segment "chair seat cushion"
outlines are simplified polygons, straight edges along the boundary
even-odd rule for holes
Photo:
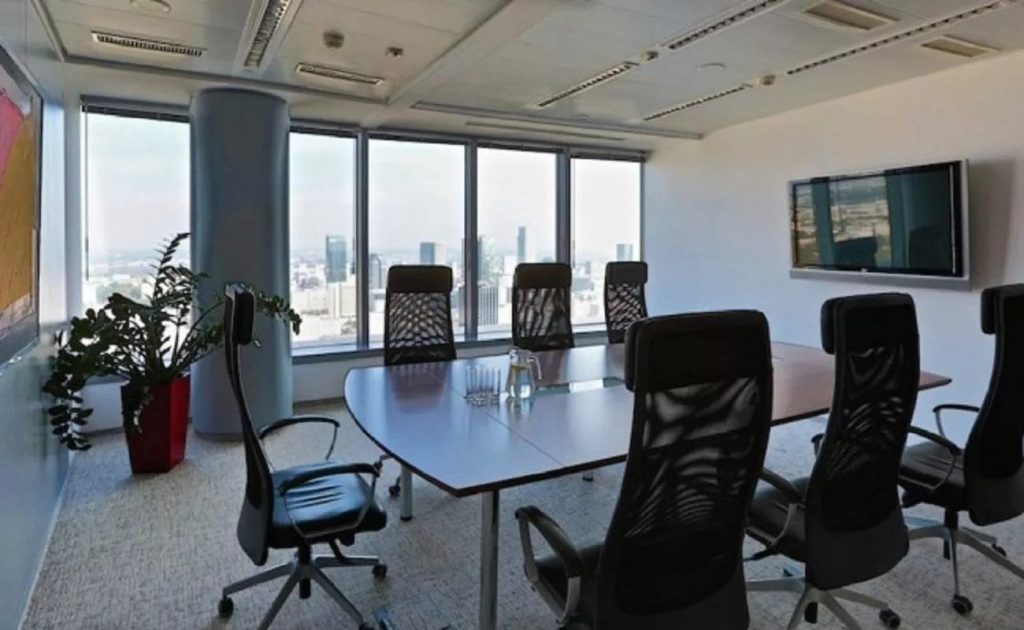
[[[902,458],[900,470],[900,483],[907,492],[908,498],[915,502],[923,502],[958,511],[967,509],[966,492],[962,456],[954,457],[947,449],[933,442],[925,442],[907,448]],[[950,462],[955,459],[954,468],[947,480]],[[934,491],[928,491],[927,487],[939,485]]]
[[[750,536],[764,544],[769,544],[786,528],[786,533],[777,544],[777,551],[798,562],[805,562],[806,547],[805,512],[803,506],[797,507],[787,527],[786,520],[790,502],[786,494],[774,487],[766,484],[761,484],[756,492],[751,505],[747,532]],[[801,478],[790,481],[802,495],[806,493],[809,478]]]
[[[352,533],[381,530],[386,526],[387,515],[362,477],[354,474],[336,474],[315,479],[288,491],[285,498],[275,491],[274,503],[269,543],[271,548],[292,548],[311,542],[338,538],[337,533],[345,533],[341,537],[343,544],[350,544]],[[273,472],[272,479],[276,489],[282,482],[298,474],[338,462],[323,462],[315,464],[299,466]],[[357,527],[353,527],[367,501],[371,505],[363,520]]]
[[[603,546],[602,542],[579,548],[583,567],[578,614],[573,620],[589,624],[595,618],[596,602],[596,573]],[[562,562],[554,554],[539,557],[536,562],[540,579],[546,583],[560,598],[564,602],[567,596],[568,582]]]

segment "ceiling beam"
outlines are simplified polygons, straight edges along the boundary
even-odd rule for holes
[[[433,62],[415,77],[400,87],[389,97],[387,107],[372,113],[362,121],[363,126],[373,128],[379,127],[409,109],[418,102],[427,98],[433,90],[458,75],[471,65],[519,36],[527,30],[545,19],[560,7],[564,7],[566,0],[510,0],[490,17]]]

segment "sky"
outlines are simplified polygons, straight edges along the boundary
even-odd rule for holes
[[[189,132],[187,124],[87,113],[86,185],[89,244],[93,257],[118,250],[150,249],[169,235],[189,228]],[[417,250],[421,241],[443,242],[451,255],[462,248],[464,207],[464,148],[459,145],[371,139],[369,157],[370,251]],[[555,254],[555,154],[497,149],[478,150],[478,232],[492,238],[499,253],[515,253],[518,226],[527,226],[529,247],[538,259]],[[290,140],[291,237],[293,249],[320,250],[327,234],[344,234],[351,242],[354,220],[354,139],[293,133]],[[573,160],[574,233],[579,255],[614,258],[616,242],[639,242],[640,177],[638,164],[593,160]]]

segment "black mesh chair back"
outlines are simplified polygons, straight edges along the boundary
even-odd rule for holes
[[[772,410],[772,365],[767,321],[761,313],[749,311],[676,315],[648,319],[630,327],[626,343],[626,384],[635,393],[631,440],[621,490],[599,561],[597,591],[597,628],[746,628],[749,623],[742,565],[742,547],[749,506],[765,454]]]
[[[255,298],[251,291],[242,285],[230,284],[225,287],[225,302],[223,320],[225,354],[230,383],[239,409],[246,463],[246,483],[244,500],[237,527],[237,534],[241,547],[256,565],[263,565],[267,560],[274,499],[270,466],[254,426],[246,401],[240,373],[239,348],[254,343],[253,330],[255,311]]]
[[[452,360],[456,358],[451,311],[452,271],[450,267],[433,265],[405,265],[389,267],[386,294],[384,344],[384,365],[393,365]]]
[[[835,383],[829,420],[807,488],[806,504],[807,578],[816,587],[825,591],[874,578],[894,567],[907,553],[909,541],[898,495],[897,476],[916,402],[920,371],[916,311],[910,295],[892,293],[837,298],[824,302],[821,317],[823,350],[835,356]]]
[[[1021,448],[1024,435],[1024,344],[1024,284],[987,288],[982,294],[982,331],[995,337],[994,365],[988,390],[967,442],[964,454],[964,471],[970,520],[981,526],[1004,521],[1024,513],[1024,455]]]
[[[606,327],[609,343],[623,343],[627,329],[635,322],[647,318],[645,294],[645,286],[648,276],[647,264],[643,262],[609,262],[606,267],[604,294]]]
[[[514,274],[512,294],[512,328],[514,345],[527,350],[536,351],[572,348],[574,344],[570,313],[571,287],[571,267],[562,263],[522,263],[517,266]]]

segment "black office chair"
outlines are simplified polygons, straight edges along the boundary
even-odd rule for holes
[[[1019,577],[1024,578],[1024,569],[1010,561],[994,537],[959,525],[959,513],[966,510],[973,524],[984,526],[1007,521],[1024,513],[1024,456],[1021,449],[1024,432],[1024,389],[1020,386],[1024,373],[1024,283],[986,289],[981,296],[981,327],[984,333],[996,336],[994,365],[987,394],[981,407],[956,404],[938,405],[934,411],[939,434],[918,431],[930,441],[909,447],[904,454],[899,480],[905,491],[903,501],[906,507],[924,503],[945,509],[944,522],[907,517],[908,524],[919,526],[910,531],[910,539],[938,538],[944,541],[944,556],[951,560],[954,582],[953,608],[960,614],[968,614],[973,608],[971,601],[960,593],[957,544],[965,544]],[[944,435],[941,413],[955,410],[978,414],[965,446],[962,450]]]
[[[564,263],[520,263],[516,268],[513,280],[512,297],[512,322],[513,344],[519,348],[535,351],[573,348],[574,342],[570,313],[572,269]]]
[[[743,534],[750,502],[764,460],[772,409],[772,369],[767,320],[753,310],[666,316],[648,319],[629,328],[626,344],[626,386],[635,393],[631,438],[620,494],[604,543],[577,548],[558,525],[536,506],[517,510],[527,578],[564,625],[584,625],[598,630],[703,628],[725,630],[748,628],[749,622],[742,561]],[[535,558],[530,534],[532,525],[553,550],[553,554]]]
[[[648,270],[646,262],[609,262],[606,267],[604,293],[606,329],[609,342],[613,344],[624,342],[627,329],[635,322],[648,317],[645,295],[645,287],[648,277]]]
[[[237,529],[238,540],[243,550],[258,567],[266,564],[269,549],[297,549],[295,556],[291,561],[225,587],[218,608],[221,618],[228,618],[234,610],[231,594],[283,576],[287,579],[258,627],[262,630],[267,629],[297,584],[302,600],[311,596],[311,580],[316,582],[364,629],[373,628],[321,570],[326,567],[371,566],[375,577],[383,579],[388,569],[377,557],[344,555],[338,545],[351,545],[357,533],[381,530],[386,526],[386,513],[376,500],[375,490],[380,464],[347,464],[330,460],[279,470],[273,469],[262,446],[262,439],[278,429],[307,422],[332,424],[335,432],[326,457],[332,454],[339,423],[330,417],[300,416],[279,420],[257,431],[248,410],[240,373],[239,347],[253,344],[254,295],[242,285],[227,285],[224,315],[225,351],[229,376],[240,414],[247,474],[245,493]],[[333,555],[312,555],[312,545],[324,543],[330,545]],[[369,475],[373,482],[368,485],[360,475]]]
[[[454,360],[456,356],[451,310],[451,293],[453,286],[453,275],[450,267],[434,265],[397,265],[389,268],[387,278],[384,331],[384,365],[389,366]],[[403,465],[401,475],[389,489],[391,496],[402,498],[400,518],[406,521],[413,518],[412,474]]]
[[[751,559],[780,554],[805,565],[803,570],[790,566],[782,579],[754,580],[747,584],[748,591],[792,591],[801,595],[788,627],[796,628],[803,614],[808,621],[816,621],[817,603],[825,604],[848,629],[860,627],[837,599],[863,604],[879,610],[879,617],[888,627],[898,627],[901,619],[885,602],[848,590],[844,587],[880,576],[896,566],[908,551],[908,536],[898,496],[897,473],[915,407],[919,380],[919,351],[915,308],[911,297],[904,294],[878,294],[833,299],[825,302],[821,312],[823,350],[835,356],[835,382],[830,415],[810,477],[789,481],[765,468],[761,478],[771,485],[758,491],[754,497],[748,534],[766,546]]]

